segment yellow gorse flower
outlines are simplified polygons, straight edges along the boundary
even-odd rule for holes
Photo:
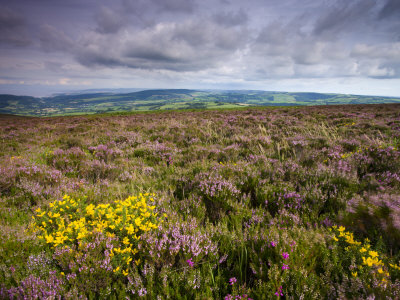
[[[375,251],[369,251],[369,255],[374,258],[377,257],[378,257],[378,253]]]
[[[357,253],[361,254],[362,263],[358,267],[361,271],[365,265],[370,268],[370,272],[373,276],[377,276],[381,282],[386,282],[386,278],[389,278],[390,274],[386,270],[387,268],[383,262],[379,258],[379,253],[370,249],[371,248],[370,241],[367,239],[364,240],[364,244],[355,240],[353,233],[347,232],[343,226],[338,227],[333,225],[329,230],[334,234],[332,238],[335,242],[343,243],[348,246],[344,246],[344,250],[349,251],[353,249]],[[352,271],[351,274],[353,277],[357,277],[358,275],[357,271]],[[396,265],[389,264],[392,268],[396,269]]]
[[[114,273],[118,273],[120,269],[124,265],[129,265],[134,260],[136,264],[140,264],[140,258],[136,260],[135,255],[139,253],[136,248],[137,242],[143,233],[157,228],[160,222],[155,211],[156,206],[153,204],[155,195],[147,193],[129,197],[123,200],[117,200],[111,203],[94,205],[78,199],[73,199],[67,195],[64,196],[62,201],[53,201],[46,209],[40,208],[36,209],[33,221],[32,230],[38,232],[38,238],[52,247],[79,245],[81,248],[94,233],[100,232],[108,236],[119,237],[119,247],[115,247],[108,256],[112,259],[114,267]],[[128,272],[128,269],[122,273]],[[147,204],[152,201],[151,205]]]

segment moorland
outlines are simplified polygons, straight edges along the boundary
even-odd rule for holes
[[[138,113],[51,117],[0,116],[0,298],[27,299],[86,299],[280,299],[397,299],[400,292],[400,104],[374,104],[289,107],[274,107]]]

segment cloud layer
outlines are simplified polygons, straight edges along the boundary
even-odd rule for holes
[[[209,85],[214,88],[220,83],[222,88],[226,86],[251,87],[261,87],[269,82],[305,80],[317,82],[322,79],[335,79],[336,83],[351,78],[353,82],[369,80],[398,80],[400,76],[400,8],[398,0],[362,0],[302,1],[252,0],[248,1],[174,0],[70,1],[69,2],[41,0],[34,2],[26,0],[13,2],[1,1],[0,20],[0,62],[0,89],[2,82],[38,82],[56,77],[55,83],[62,82],[64,87],[67,83],[92,82],[94,86],[107,84],[124,86],[131,79],[135,86],[156,87],[169,84],[174,81],[176,86],[203,87]],[[34,72],[26,67],[30,64],[40,65]],[[400,95],[399,88],[394,87],[390,93]]]

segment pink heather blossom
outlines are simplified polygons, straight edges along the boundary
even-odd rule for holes
[[[230,285],[234,285],[235,282],[236,284],[237,280],[235,277],[231,277],[233,278],[230,278],[229,283]]]
[[[147,290],[145,288],[141,288],[138,292],[138,295],[141,297],[146,295],[147,294]]]
[[[281,285],[276,293],[275,291],[275,295],[278,296],[276,297],[283,296],[282,287]]]
[[[282,255],[283,259],[285,259],[285,260],[289,258],[289,254],[287,252],[283,252]]]
[[[277,244],[273,241],[271,243],[272,248],[273,246],[274,248]]]
[[[192,258],[189,259],[185,261],[189,264],[190,267],[192,267],[194,266],[194,261],[193,263]]]
[[[282,265],[282,270],[286,270],[289,269],[289,265],[285,264]]]

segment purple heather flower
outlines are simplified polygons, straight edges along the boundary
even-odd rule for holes
[[[238,280],[234,277],[232,277],[231,279],[230,277],[229,283],[230,285],[234,285],[237,281]]]
[[[283,259],[285,259],[285,260],[289,258],[289,254],[287,252],[283,252],[282,255]]]
[[[275,291],[275,295],[278,296],[276,297],[283,296],[282,290],[282,286],[281,285],[276,293]]]
[[[190,267],[192,267],[194,266],[194,261],[193,263],[192,258],[189,259],[185,261],[189,264]]]
[[[273,246],[274,248],[277,244],[273,241],[271,243],[272,248]]]
[[[283,264],[282,266],[282,270],[286,270],[289,269],[289,265]]]
[[[147,290],[145,288],[141,288],[138,292],[138,294],[140,297],[146,295],[147,294]]]
[[[233,300],[233,296],[229,294],[225,296],[224,300]]]

